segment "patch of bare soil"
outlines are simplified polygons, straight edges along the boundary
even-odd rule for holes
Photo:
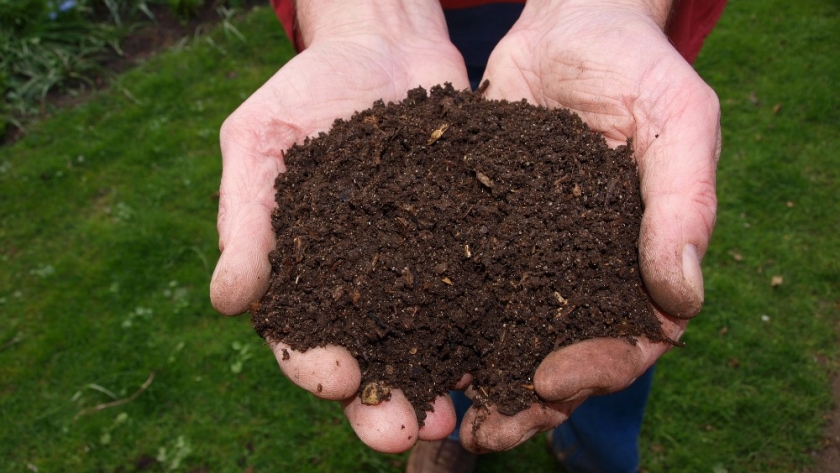
[[[177,17],[168,5],[148,5],[156,20],[145,23],[126,37],[121,46],[124,54],[115,58],[107,64],[108,68],[115,72],[120,72],[134,66],[137,62],[171,46],[184,38],[208,31],[221,21],[221,17],[218,8],[217,2],[206,1],[188,21]],[[266,4],[265,0],[248,0],[242,2],[242,9],[249,9],[255,6]]]
[[[840,473],[840,370],[833,375],[832,391],[835,402],[835,406],[830,415],[829,423],[824,433],[824,446],[822,450],[816,454],[816,466],[810,473]]]

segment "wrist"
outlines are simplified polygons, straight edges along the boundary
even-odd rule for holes
[[[655,23],[663,32],[672,10],[674,0],[528,0],[523,16],[530,16],[534,18],[549,18],[567,14],[568,12],[605,13],[623,11],[645,16]]]
[[[448,39],[448,31],[439,1],[433,0],[361,0],[353,2],[352,7],[343,1],[333,0],[298,0],[296,4],[296,19],[305,47],[323,40],[338,39],[349,40],[376,37],[399,41],[404,37],[426,38],[433,40],[443,38]]]

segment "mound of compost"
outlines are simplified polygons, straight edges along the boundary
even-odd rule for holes
[[[251,311],[254,328],[263,338],[285,342],[297,351],[330,344],[346,347],[358,361],[362,372],[362,401],[379,403],[393,387],[402,390],[414,406],[421,423],[435,396],[445,393],[466,373],[472,374],[477,406],[491,404],[509,416],[538,401],[532,381],[536,367],[553,349],[596,337],[665,339],[639,275],[637,246],[642,210],[637,171],[629,145],[610,150],[603,138],[569,111],[481,98],[481,92],[457,91],[448,85],[414,89],[402,103],[378,103],[346,120],[337,120],[329,131],[290,148],[284,158],[288,169],[275,180],[277,208],[271,217],[278,243],[269,256],[272,267],[270,289]]]

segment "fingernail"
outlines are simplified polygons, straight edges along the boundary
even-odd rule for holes
[[[688,244],[683,247],[682,263],[683,277],[695,292],[701,303],[704,301],[704,287],[702,271],[700,265],[700,260],[698,251],[696,246],[692,244]]]
[[[572,395],[562,399],[555,401],[561,403],[566,403],[576,401],[581,399],[585,399],[593,394],[593,390],[589,389],[583,389],[578,391]]]
[[[525,433],[516,444],[510,447],[511,448],[517,447],[531,439],[534,435],[538,434],[541,430],[536,428],[534,428]]]

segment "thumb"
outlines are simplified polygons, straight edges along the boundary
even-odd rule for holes
[[[220,188],[220,198],[217,224],[221,254],[211,280],[210,295],[214,308],[225,315],[235,315],[246,311],[251,302],[259,300],[268,288],[271,266],[267,255],[275,246],[274,234],[271,226],[271,213],[274,207],[274,181],[278,173],[285,171],[282,155],[279,151],[252,152],[255,144],[241,137],[248,136],[246,127],[236,125],[236,120],[228,119],[222,127],[221,140],[223,170]]]
[[[228,212],[226,207],[236,207],[236,205],[224,205],[220,203],[219,233],[226,236],[220,238],[220,248],[222,252],[211,279],[210,290],[211,301],[215,309],[226,315],[234,315],[247,311],[250,302],[259,300],[266,291],[268,287],[271,266],[267,256],[274,246],[274,241],[270,224],[270,210],[258,203],[242,205]]]
[[[645,206],[640,235],[640,264],[645,284],[654,301],[665,314],[680,318],[691,318],[700,311],[704,298],[704,287],[700,261],[707,248],[715,221],[717,201],[715,187],[715,170],[720,151],[720,115],[718,99],[712,90],[686,65],[688,73],[683,75],[682,80],[673,80],[671,90],[666,90],[644,114],[649,117],[665,117],[658,123],[654,121],[644,130],[647,135],[638,137],[638,141],[648,141],[639,160],[642,197]]]

